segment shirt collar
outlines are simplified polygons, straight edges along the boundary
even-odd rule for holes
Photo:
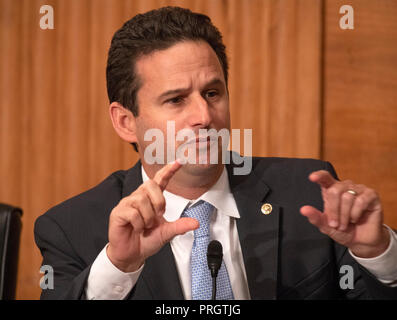
[[[201,200],[205,201],[211,204],[216,208],[218,213],[235,218],[240,218],[240,217],[235,200],[230,190],[229,182],[226,167],[224,167],[222,174],[215,184],[206,192],[197,199],[195,200],[190,200],[166,191],[163,192],[166,202],[166,207],[164,217],[167,221],[174,221],[179,219],[185,208],[190,206]],[[147,181],[149,179],[142,165],[141,167],[143,182]]]

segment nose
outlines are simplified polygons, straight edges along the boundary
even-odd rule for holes
[[[211,118],[210,107],[207,101],[202,96],[198,94],[199,95],[195,96],[189,108],[189,124],[192,128],[196,127],[200,128],[204,128],[208,127],[211,123],[212,119]]]

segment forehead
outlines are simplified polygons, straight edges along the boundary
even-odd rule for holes
[[[209,44],[203,41],[184,41],[176,44],[167,49],[157,51],[139,58],[136,64],[136,70],[142,84],[141,88],[144,89],[146,87],[162,89],[173,89],[173,86],[180,85],[184,87],[211,80],[215,77],[224,80],[223,70],[216,54]]]

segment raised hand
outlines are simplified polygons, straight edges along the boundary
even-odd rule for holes
[[[145,259],[159,251],[167,242],[177,235],[183,234],[191,230],[197,229],[199,225],[197,220],[185,217],[172,222],[168,222],[164,219],[163,215],[165,211],[165,200],[163,193],[168,183],[173,176],[182,165],[176,161],[168,164],[158,171],[152,180],[148,180],[130,195],[122,199],[119,203],[112,211],[110,216],[108,233],[109,239],[109,244],[107,248],[107,254],[112,263],[118,268],[125,272],[130,272],[138,270],[143,264]]]
[[[381,203],[379,197],[375,191],[363,185],[355,184],[349,180],[341,181],[335,180],[328,171],[322,170],[311,173],[308,179],[320,185],[324,204],[324,213],[311,206],[303,206],[300,211],[314,225],[318,227],[321,232],[328,235],[335,241],[347,247],[356,255],[360,257],[367,258],[378,256],[386,250],[389,244],[390,239],[390,235],[387,229],[383,227],[383,215]]]

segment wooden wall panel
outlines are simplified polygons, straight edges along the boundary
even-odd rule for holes
[[[0,127],[0,174],[3,182],[0,186],[0,201],[20,206],[24,210],[17,295],[18,299],[35,299],[39,297],[39,287],[41,256],[33,241],[33,225],[37,217],[56,204],[97,184],[113,171],[130,167],[137,161],[137,156],[129,145],[121,141],[114,131],[109,120],[105,78],[107,53],[112,35],[128,19],[138,13],[166,5],[180,5],[209,15],[223,34],[230,59],[230,82],[232,127],[253,129],[253,154],[258,155],[319,157],[320,144],[321,54],[321,25],[322,1],[302,0],[191,0],[187,1],[131,0],[0,0]],[[53,6],[55,15],[55,30],[41,30],[39,26],[39,7],[45,4]]]
[[[248,1],[233,1],[230,8],[232,20],[229,25],[229,51],[232,68],[230,88],[231,96],[232,126],[238,128],[253,128],[253,154],[264,155],[298,157],[319,157],[321,129],[320,125],[321,73],[321,25],[322,1],[283,1]]]
[[[326,1],[326,26],[324,70],[324,134],[323,157],[334,164],[341,178],[347,178],[367,185],[377,190],[383,200],[386,223],[397,228],[397,109],[397,2],[393,0],[362,0],[348,1],[354,7],[354,30],[343,30],[339,28],[339,9],[346,1]]]

